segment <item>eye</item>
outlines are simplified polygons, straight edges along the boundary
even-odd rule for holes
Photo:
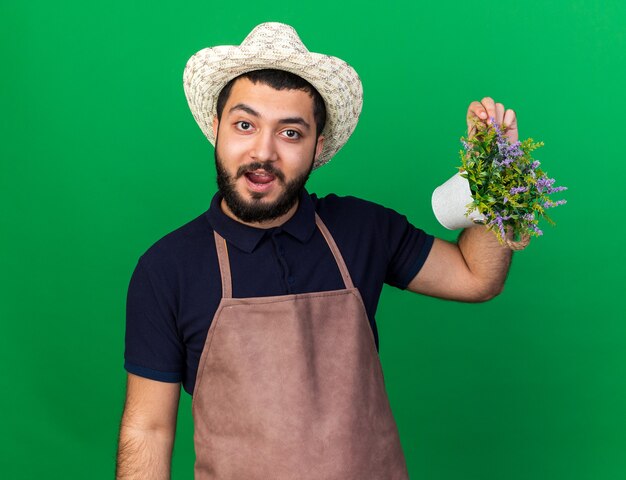
[[[283,131],[283,134],[290,139],[299,139],[301,135],[300,134],[298,131],[290,129]]]
[[[243,131],[247,131],[251,130],[252,126],[249,122],[245,121],[239,121],[235,124],[238,129]]]

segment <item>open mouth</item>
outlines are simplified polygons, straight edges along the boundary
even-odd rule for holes
[[[248,185],[252,190],[257,191],[267,191],[273,184],[276,179],[276,176],[263,170],[257,170],[252,172],[248,172],[244,174]]]

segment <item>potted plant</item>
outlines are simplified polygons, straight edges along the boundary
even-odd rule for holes
[[[461,163],[458,173],[434,191],[432,201],[435,214],[440,223],[448,229],[464,228],[481,222],[496,235],[500,242],[517,251],[527,246],[531,236],[539,236],[544,233],[538,226],[539,218],[544,217],[549,223],[555,224],[546,213],[547,209],[566,203],[564,199],[553,201],[550,195],[567,189],[562,186],[554,186],[555,180],[547,175],[540,166],[540,162],[532,158],[531,152],[544,145],[543,142],[534,142],[532,138],[511,144],[504,135],[505,125],[501,129],[492,117],[490,125],[474,120],[476,134],[470,138],[460,138],[464,148],[460,151]],[[507,237],[507,231],[512,231],[513,239]]]

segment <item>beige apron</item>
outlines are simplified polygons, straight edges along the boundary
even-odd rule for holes
[[[196,455],[195,476],[196,480],[407,480],[408,476],[404,457],[385,389],[382,371],[372,332],[359,291],[354,286],[342,257],[330,233],[316,213],[316,222],[331,250],[341,272],[346,288],[341,290],[251,298],[232,298],[231,274],[226,241],[215,231],[215,237],[222,282],[222,298],[210,327],[200,361],[193,398],[194,438]]]

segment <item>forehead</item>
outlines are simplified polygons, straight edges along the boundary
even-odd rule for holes
[[[310,94],[302,90],[292,89],[277,90],[269,85],[260,82],[254,83],[246,78],[240,78],[233,85],[228,99],[224,107],[223,115],[228,115],[231,109],[241,104],[248,106],[263,116],[272,117],[291,117],[298,116],[312,122],[314,117],[314,102]]]

